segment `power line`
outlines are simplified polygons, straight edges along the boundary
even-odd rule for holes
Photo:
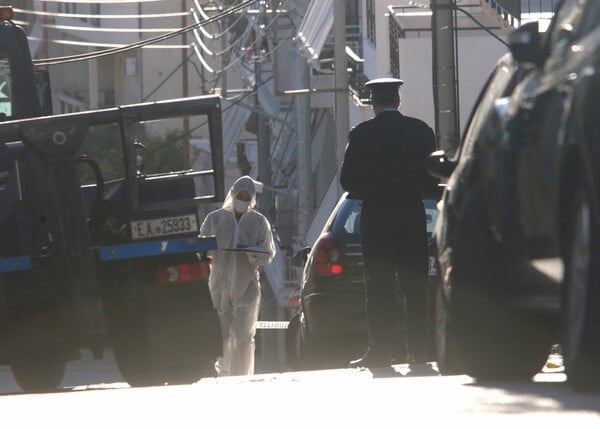
[[[201,26],[216,22],[245,8],[259,1],[260,0],[247,0],[240,4],[232,7],[200,23],[195,23],[178,30],[162,35],[137,42],[121,47],[111,48],[100,51],[89,53],[60,57],[45,59],[38,59],[33,61],[34,65],[39,66],[45,66],[61,64],[72,62],[87,60],[120,53],[139,48],[151,44],[157,43],[183,34]]]
[[[47,17],[61,17],[81,19],[153,19],[158,18],[179,17],[188,15],[188,12],[176,12],[152,14],[93,14],[73,13],[38,11],[26,9],[22,9],[13,7],[13,12],[22,14]]]

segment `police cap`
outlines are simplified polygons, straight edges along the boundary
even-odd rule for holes
[[[400,79],[385,77],[387,78],[379,78],[371,80],[365,83],[365,87],[369,88],[371,92],[371,100],[377,102],[394,102],[398,97],[398,88],[403,85],[404,81]]]

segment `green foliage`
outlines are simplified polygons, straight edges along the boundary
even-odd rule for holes
[[[178,171],[183,169],[183,143],[182,132],[177,130],[168,130],[164,135],[147,137],[142,142],[148,151],[148,157],[144,172],[147,174],[161,173],[173,171]]]
[[[121,142],[120,130],[117,124],[104,125],[91,127],[82,144],[80,154],[92,159],[98,163],[104,179],[106,181],[112,180],[124,177],[124,173],[125,169],[123,159],[123,150]],[[95,178],[92,169],[88,166],[82,165],[80,169],[81,184],[90,184],[95,183]]]
[[[91,127],[82,145],[80,154],[92,159],[99,165],[104,181],[108,181],[123,178],[125,174],[125,166],[119,126],[115,124]],[[140,140],[146,148],[148,155],[144,173],[153,174],[183,170],[183,143],[181,130],[168,130],[164,134],[148,136]],[[92,168],[83,164],[79,169],[82,184],[95,184],[95,179]]]

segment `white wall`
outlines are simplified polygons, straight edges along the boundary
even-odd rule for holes
[[[404,114],[416,117],[425,121],[433,127],[435,117],[433,103],[431,37],[399,39],[400,61],[400,76],[405,82],[401,89],[402,104],[400,109]],[[473,31],[466,35],[460,35],[458,42],[458,50],[459,108],[461,134],[479,93],[496,62],[507,50],[505,46],[486,33]]]

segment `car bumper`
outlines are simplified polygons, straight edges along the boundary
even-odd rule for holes
[[[364,292],[334,293],[315,293],[305,296],[303,300],[303,309],[305,321],[311,336],[316,339],[335,336],[366,336],[367,332],[365,302],[365,297]]]

